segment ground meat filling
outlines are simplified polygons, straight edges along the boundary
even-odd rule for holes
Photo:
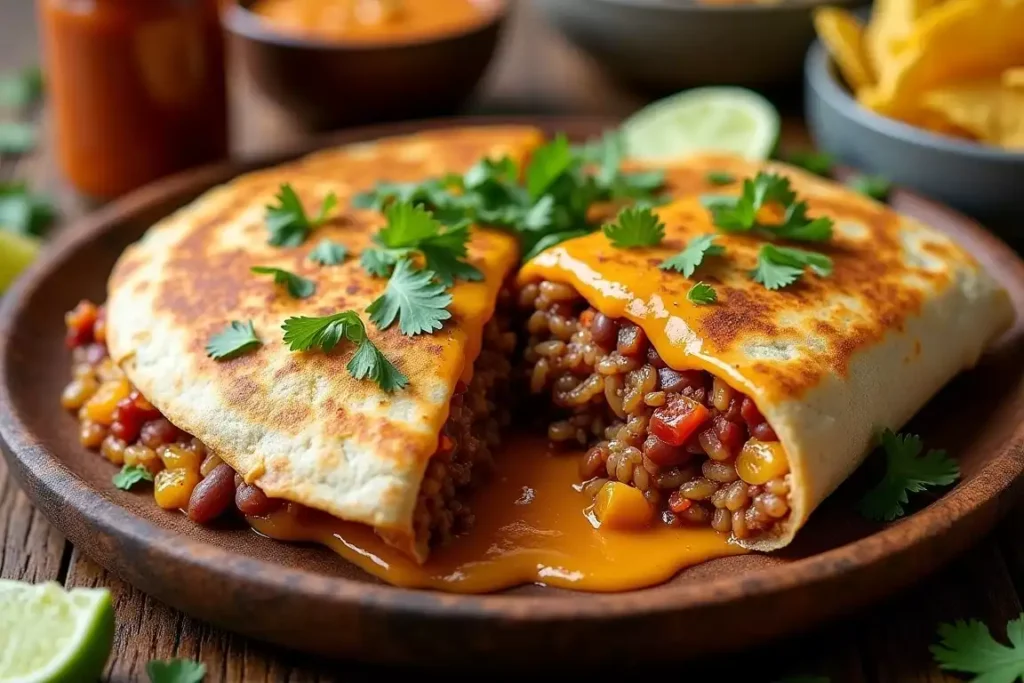
[[[96,451],[115,465],[136,465],[146,468],[154,477],[154,500],[161,508],[185,511],[194,522],[205,524],[234,511],[251,516],[265,516],[286,503],[268,497],[257,487],[248,484],[199,440],[176,428],[133,387],[125,375],[108,356],[103,308],[84,301],[66,315],[67,345],[72,349],[73,377],[61,396],[62,406],[78,415],[81,445]],[[509,411],[498,397],[507,395],[511,373],[510,359],[517,345],[505,304],[485,327],[483,343],[469,386],[460,383],[441,434],[438,451],[431,459],[419,494],[414,520],[417,544],[423,548],[443,544],[471,525],[474,516],[462,502],[465,493],[491,470],[493,451],[499,442],[502,429],[509,424]],[[507,302],[510,295],[504,291],[502,299]]]
[[[580,466],[584,492],[595,498],[607,482],[620,482],[638,489],[669,525],[707,525],[741,540],[776,531],[789,513],[789,474],[785,453],[777,437],[752,400],[705,371],[677,371],[667,367],[639,327],[626,320],[613,319],[596,312],[570,285],[546,281],[525,285],[519,292],[519,306],[524,312],[529,339],[523,354],[530,393],[550,396],[555,418],[548,426],[548,436],[554,443],[590,446]]]

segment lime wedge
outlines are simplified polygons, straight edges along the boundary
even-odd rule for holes
[[[16,581],[0,580],[0,683],[91,683],[99,679],[112,648],[114,631],[114,613],[109,592],[104,589],[75,589],[68,592],[55,582],[35,585]]]
[[[6,290],[20,272],[34,260],[40,249],[40,242],[36,239],[7,232],[0,228],[0,293]]]
[[[774,148],[780,132],[780,118],[776,109],[762,95],[740,87],[715,86],[687,90],[650,104],[634,114],[623,124],[622,131],[628,155],[634,158],[653,161],[664,161],[681,158],[700,152],[732,152],[754,161],[767,159]]]

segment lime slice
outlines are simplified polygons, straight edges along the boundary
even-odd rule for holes
[[[114,631],[114,613],[109,592],[104,589],[77,589],[67,592],[55,582],[36,585],[0,579],[0,683],[91,683],[99,679],[112,648]]]
[[[40,244],[38,240],[8,232],[0,228],[0,294],[14,281],[18,274],[34,260],[40,249]]]
[[[638,159],[661,161],[682,158],[700,152],[732,152],[754,161],[767,159],[774,148],[780,132],[780,118],[776,109],[762,96],[752,91],[737,87],[705,87],[684,91],[648,105],[631,116],[621,127],[628,155]]]

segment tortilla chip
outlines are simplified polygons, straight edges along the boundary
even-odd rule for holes
[[[864,50],[872,72],[877,75],[882,74],[895,56],[903,49],[907,37],[911,35],[918,22],[928,11],[941,5],[946,0],[876,0],[873,7],[870,20],[864,32]]]
[[[875,87],[865,89],[858,98],[864,105],[884,115],[909,121],[923,107],[922,98],[925,92],[957,82],[992,76],[1011,66],[1024,63],[1024,0],[950,0],[927,14],[920,20],[899,51],[883,69],[878,70],[879,81]]]
[[[1014,67],[1005,70],[1002,75],[1002,84],[1010,88],[1024,89],[1024,67]]]
[[[962,83],[954,86],[932,90],[926,93],[924,99],[925,106],[970,132],[982,141],[1013,150],[1024,150],[1024,90],[1007,87],[999,80],[992,79],[987,81]]]
[[[864,31],[862,23],[848,11],[839,8],[823,7],[814,11],[814,23],[817,33],[835,61],[848,85],[856,91],[875,82],[874,72],[866,56],[863,39]]]

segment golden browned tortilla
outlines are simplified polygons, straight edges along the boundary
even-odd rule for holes
[[[519,260],[515,239],[501,232],[475,228],[469,247],[470,261],[485,274],[483,282],[458,282],[453,290],[452,317],[436,335],[403,336],[396,325],[383,332],[368,324],[368,336],[410,381],[407,389],[388,395],[373,382],[355,380],[345,368],[355,350],[347,343],[332,352],[291,352],[283,342],[282,323],[291,316],[323,316],[350,309],[361,312],[384,290],[386,279],[370,277],[359,265],[358,255],[385,221],[378,211],[351,209],[351,196],[382,181],[417,181],[451,172],[464,172],[482,157],[507,155],[520,160],[542,140],[539,131],[523,127],[485,127],[428,133],[329,150],[283,166],[245,175],[208,193],[156,225],[121,257],[108,284],[107,333],[111,355],[138,389],[176,426],[198,437],[246,479],[273,497],[299,502],[343,519],[372,525],[408,552],[412,552],[412,515],[426,465],[434,452],[457,382],[468,380],[481,345],[482,327],[492,315],[502,283]],[[312,216],[330,191],[337,195],[340,209],[299,248],[269,246],[264,214],[283,182],[291,184]],[[213,361],[205,352],[206,343],[232,320],[251,320],[263,345],[256,351],[228,361]],[[249,273],[257,265],[279,267],[316,281],[316,294],[302,301],[290,297],[270,279]],[[309,253],[323,237],[345,245],[353,255],[340,265],[322,266],[309,261]]]
[[[792,476],[792,512],[781,535],[756,540],[750,546],[768,551],[787,545],[815,507],[853,471],[868,453],[873,435],[883,427],[898,429],[952,376],[976,363],[986,346],[1009,327],[1014,314],[1007,294],[966,251],[945,235],[842,186],[777,163],[766,168],[788,175],[799,198],[808,200],[811,217],[826,215],[835,221],[835,237],[827,244],[798,245],[827,253],[835,261],[834,273],[828,278],[807,274],[794,286],[772,292],[750,278],[763,239],[718,232],[700,198],[705,194],[739,194],[741,180],[754,177],[761,167],[734,157],[706,156],[668,170],[671,203],[656,210],[666,227],[666,237],[657,248],[615,249],[601,232],[566,242],[539,255],[519,272],[522,282],[544,279],[572,284],[597,310],[611,317],[626,317],[642,327],[664,361],[677,370],[701,369],[719,377],[753,399],[779,437],[788,455]],[[714,232],[727,254],[707,257],[692,278],[657,269],[659,263],[683,249],[691,238]],[[701,307],[688,301],[687,292],[698,279],[715,286],[718,303]],[[712,186],[706,178],[708,171],[725,171],[738,180],[728,188]]]

